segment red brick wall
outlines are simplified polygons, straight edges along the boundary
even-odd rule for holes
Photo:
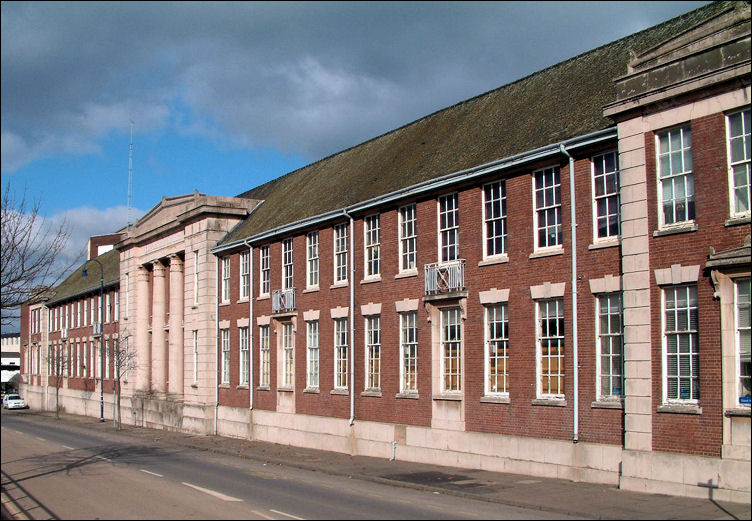
[[[703,270],[711,246],[718,251],[741,246],[744,236],[750,233],[748,225],[727,227],[724,223],[729,217],[728,179],[725,123],[723,113],[691,120],[693,168],[695,188],[695,221],[698,231],[650,238],[652,363],[653,395],[653,449],[663,451],[720,456],[722,440],[722,403],[720,313],[719,302],[713,298],[713,287],[708,273]],[[701,266],[701,273],[697,286],[699,322],[699,375],[701,415],[661,413],[656,411],[662,400],[661,288],[656,285],[653,270],[669,268],[674,264]],[[658,229],[657,183],[655,152],[655,133],[645,133],[647,176],[649,233]]]

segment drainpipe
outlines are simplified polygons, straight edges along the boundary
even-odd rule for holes
[[[354,239],[354,218],[344,209],[343,214],[350,219],[350,278],[349,282],[350,288],[350,378],[350,412],[349,425],[353,426],[355,418],[355,392],[354,388],[355,380],[355,364],[354,360],[355,356],[354,338],[355,324],[355,298],[354,294],[355,282],[355,262]]]
[[[249,409],[251,412],[254,408],[254,379],[253,350],[253,333],[254,329],[253,324],[254,303],[253,288],[254,287],[253,280],[254,266],[253,247],[245,238],[243,242],[249,250],[249,397],[250,395]]]
[[[560,144],[560,151],[569,158],[570,202],[571,234],[571,241],[572,303],[573,352],[574,390],[573,433],[573,443],[578,443],[578,423],[579,419],[578,414],[579,405],[578,386],[578,347],[577,294],[577,248],[576,231],[577,227],[576,218],[575,186],[574,165],[574,159],[568,152],[563,144]]]
[[[219,396],[219,371],[221,371],[219,353],[220,349],[219,330],[219,300],[220,296],[219,289],[219,275],[220,257],[214,256],[217,261],[215,268],[215,396],[214,419],[214,436],[218,435],[218,418]]]

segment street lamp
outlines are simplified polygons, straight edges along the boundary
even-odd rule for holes
[[[100,357],[100,414],[99,421],[104,423],[104,372],[105,362],[103,325],[104,313],[104,300],[103,296],[104,280],[104,268],[100,261],[96,259],[89,259],[85,264],[81,274],[83,278],[88,275],[86,265],[89,262],[96,262],[100,268],[100,312],[99,317]]]

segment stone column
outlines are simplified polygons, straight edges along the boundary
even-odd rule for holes
[[[139,266],[137,271],[135,303],[136,309],[136,326],[135,337],[137,358],[136,371],[136,391],[146,392],[150,390],[151,362],[151,346],[149,340],[149,316],[150,312],[149,291],[149,273],[145,266]]]
[[[166,341],[166,337],[164,328],[165,324],[166,304],[165,267],[158,261],[153,262],[153,290],[152,313],[152,387],[155,392],[162,393],[166,393],[167,358]]]
[[[169,364],[168,391],[177,398],[182,398],[184,381],[184,333],[183,329],[184,313],[184,263],[178,255],[171,255],[170,260],[170,309],[169,332]]]

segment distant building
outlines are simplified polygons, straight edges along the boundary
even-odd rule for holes
[[[613,484],[626,489],[702,497],[749,502],[750,492],[750,9],[748,2],[716,2],[437,112],[231,198],[193,194],[164,199],[130,229],[106,256],[111,311],[106,333],[135,351],[134,367],[122,387],[133,424],[276,442],[355,454]],[[43,351],[67,338],[72,360],[91,360],[86,331],[71,330],[99,288],[74,273],[48,296],[25,305],[21,333],[29,340],[22,371],[31,407],[48,407]],[[64,383],[66,408],[93,415],[99,375],[86,373],[92,384],[81,388],[74,374]]]
[[[1,351],[1,369],[2,373],[1,378],[2,392],[8,392],[18,390],[20,371],[20,347],[20,333],[0,333]]]

